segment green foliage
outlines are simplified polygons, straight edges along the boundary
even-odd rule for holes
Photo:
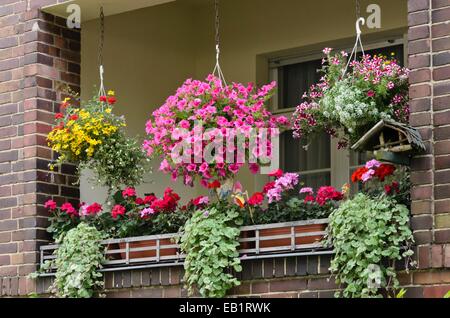
[[[99,184],[107,187],[111,193],[123,185],[128,186],[136,186],[142,183],[145,173],[149,171],[149,159],[146,155],[137,139],[126,136],[124,130],[120,130],[110,137],[106,143],[99,145],[94,155],[94,159],[84,163],[80,163],[79,170],[88,169],[93,170],[95,177],[91,179],[95,184]]]
[[[102,273],[97,272],[104,260],[104,252],[103,247],[98,243],[106,236],[95,228],[84,223],[80,223],[77,227],[71,230],[58,242],[61,246],[55,251],[56,259],[52,262],[47,262],[42,270],[48,270],[54,266],[57,270],[54,282],[50,289],[57,297],[64,298],[88,298],[93,297],[95,290],[103,287]]]
[[[242,269],[239,257],[238,248],[239,244],[238,240],[240,232],[239,228],[242,224],[242,220],[239,212],[236,208],[225,203],[217,203],[204,210],[196,211],[190,220],[186,223],[183,236],[181,238],[181,248],[183,252],[187,254],[185,262],[185,281],[191,294],[196,286],[202,297],[224,297],[229,289],[241,283],[227,270],[232,269],[239,273]]]
[[[71,216],[61,210],[57,209],[57,210],[51,212],[49,219],[50,224],[47,228],[47,232],[50,233],[55,241],[63,236],[69,231],[77,226],[80,222],[80,218],[73,216]]]
[[[443,297],[446,299],[450,299],[450,291],[448,291],[446,295]]]
[[[410,266],[409,260],[413,253],[410,247],[413,242],[413,236],[409,226],[409,211],[406,206],[399,204],[383,195],[376,198],[371,198],[364,194],[358,194],[354,199],[345,202],[336,210],[330,216],[328,243],[333,245],[335,255],[330,268],[335,275],[337,283],[345,286],[342,292],[337,292],[335,296],[352,297],[375,297],[380,296],[382,292],[395,292],[399,285],[395,269],[395,262],[405,260],[406,269]],[[379,267],[380,272],[376,273],[370,269],[375,265]],[[372,284],[377,277],[381,278],[378,285]]]

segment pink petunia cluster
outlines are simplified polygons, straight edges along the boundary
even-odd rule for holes
[[[276,84],[275,82],[257,89],[253,84],[244,85],[236,83],[225,87],[217,77],[210,75],[203,81],[189,79],[177,90],[175,95],[169,97],[163,105],[153,113],[151,118],[146,125],[146,131],[149,137],[144,142],[143,147],[149,156],[157,155],[161,157],[160,170],[171,175],[173,180],[182,178],[186,185],[192,185],[196,177],[201,177],[203,185],[213,180],[224,180],[237,174],[248,160],[250,155],[256,158],[266,158],[271,156],[272,152],[271,135],[271,128],[286,128],[289,124],[288,118],[281,116],[276,118],[266,109],[265,104],[270,98]],[[257,134],[257,146],[253,147],[249,140],[255,130]],[[207,146],[214,142],[220,143],[224,146],[212,151]],[[259,163],[249,165],[251,173],[257,173],[259,169]],[[245,136],[245,143],[237,145],[235,136]],[[268,129],[268,138],[264,139],[260,129]],[[205,160],[206,151],[214,156],[212,161]],[[238,146],[245,151],[238,152]],[[246,158],[237,157],[243,153]],[[189,147],[180,147],[188,143]],[[267,144],[262,144],[261,139]],[[174,151],[182,148],[182,151]]]

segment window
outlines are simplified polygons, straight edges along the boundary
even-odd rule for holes
[[[300,172],[301,180],[305,185],[315,188],[324,185],[331,185],[339,188],[345,183],[349,182],[352,173],[370,158],[369,154],[354,153],[347,150],[338,150],[336,142],[324,133],[314,138],[314,140],[302,141],[297,140],[292,137],[292,132],[288,131],[281,136],[280,145],[280,159],[281,168],[287,172]],[[314,84],[320,80],[320,74],[316,71],[321,68],[323,55],[321,54],[272,59],[270,63],[271,80],[278,81],[278,91],[272,102],[272,111],[278,114],[291,115],[294,111],[296,106],[301,103],[303,94]],[[372,55],[382,55],[389,56],[394,55],[400,64],[404,65],[405,60],[403,39],[375,44],[367,47],[365,53]],[[357,186],[353,186],[353,191],[358,191]],[[362,53],[358,53],[359,58]]]

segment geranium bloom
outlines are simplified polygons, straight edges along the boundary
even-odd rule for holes
[[[79,116],[75,114],[73,115],[72,115],[68,118],[71,120],[75,121],[79,119]]]
[[[282,198],[282,194],[286,191],[294,189],[294,187],[298,184],[299,176],[298,174],[294,173],[285,173],[285,174],[281,176],[276,180],[273,188],[267,191],[267,195],[269,203],[276,202],[280,201]]]
[[[379,179],[379,180],[383,182],[387,176],[389,176],[393,174],[396,169],[395,166],[388,164],[381,164],[375,172],[375,177],[376,175]]]
[[[107,102],[107,96],[100,96],[99,98],[100,102]]]
[[[366,182],[370,180],[375,174],[375,170],[371,169],[367,170],[361,177],[361,181],[365,183]]]
[[[101,205],[97,203],[90,204],[92,205],[87,206],[86,210],[89,215],[97,214],[97,213],[101,212],[103,208],[102,207]]]
[[[61,206],[61,211],[63,211],[67,214],[71,216],[77,216],[78,214],[78,213],[71,203],[67,203],[69,202],[65,203]]]
[[[122,195],[124,198],[135,197],[136,195],[136,190],[134,188],[130,187],[126,188],[126,189],[122,191]]]
[[[334,187],[328,186],[324,186],[326,187],[321,187],[317,192],[316,201],[319,205],[323,206],[326,202],[330,201],[339,201],[343,199],[343,194],[335,189]]]
[[[257,192],[256,192],[249,198],[248,203],[251,206],[256,206],[261,205],[264,200],[264,196],[263,193]]]
[[[363,167],[358,169],[352,174],[351,179],[353,183],[356,183],[362,180],[362,176],[369,170],[365,167]]]
[[[192,201],[192,204],[197,207],[202,207],[209,204],[209,197],[207,196],[200,196],[196,198]]]
[[[136,204],[139,205],[144,205],[145,204],[144,199],[140,198],[137,198],[135,201]]]
[[[210,189],[216,189],[221,187],[221,183],[218,181],[216,180],[214,181],[210,183],[209,182],[207,188]]]
[[[278,169],[274,171],[270,173],[269,172],[269,176],[278,178],[282,176],[283,175],[283,171],[280,169]]]
[[[52,211],[56,209],[57,208],[57,204],[56,202],[52,200],[48,200],[45,204],[44,207]]]
[[[371,169],[380,167],[381,165],[382,164],[378,161],[374,159],[369,161],[368,161],[365,166],[367,169]]]
[[[64,115],[62,113],[58,113],[56,114],[55,115],[55,119],[60,119],[64,118]]]
[[[140,213],[140,217],[144,219],[149,217],[156,213],[156,211],[151,208],[147,208],[143,210]]]
[[[254,163],[250,164],[249,165],[249,169],[252,174],[257,174],[259,171],[259,165]]]
[[[275,187],[275,182],[273,181],[269,182],[263,187],[263,193],[266,194],[267,192]]]
[[[121,205],[115,205],[112,210],[111,213],[113,219],[118,219],[116,218],[120,215],[125,215],[126,209]]]
[[[304,200],[305,204],[306,203],[314,202],[315,201],[315,197],[311,195],[307,195]]]
[[[313,189],[310,187],[303,187],[300,191],[299,193],[302,194],[310,194],[310,195],[314,193]]]
[[[112,96],[108,97],[107,100],[108,104],[113,105],[115,104],[117,100],[116,97]]]

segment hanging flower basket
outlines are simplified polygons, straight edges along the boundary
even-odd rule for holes
[[[408,97],[409,89],[408,78],[409,70],[398,65],[394,56],[389,57],[364,55],[361,60],[355,60],[348,64],[349,68],[347,71],[347,60],[348,56],[346,52],[341,52],[337,54],[331,54],[331,49],[326,48],[324,52],[326,57],[323,61],[323,67],[320,71],[323,75],[319,83],[311,88],[309,92],[304,95],[304,102],[298,106],[294,115],[293,134],[295,138],[305,138],[324,131],[334,137],[339,139],[339,147],[346,147],[355,143],[368,131],[381,120],[393,120],[397,122],[407,124],[409,119],[409,108]]]
[[[145,127],[148,137],[144,144],[144,148],[149,156],[157,156],[161,158],[160,170],[171,175],[173,180],[181,178],[186,185],[193,185],[194,179],[199,178],[204,187],[215,180],[230,180],[242,169],[245,163],[252,162],[248,159],[252,156],[257,159],[248,165],[251,173],[257,173],[260,166],[265,165],[272,154],[272,148],[271,137],[278,135],[278,129],[287,128],[288,120],[284,117],[275,117],[266,109],[265,105],[272,95],[275,86],[275,82],[256,90],[253,84],[244,85],[235,83],[226,87],[221,80],[210,74],[204,82],[188,79],[177,91],[175,95],[169,97],[161,107],[155,111]],[[257,134],[257,146],[253,146],[249,141],[253,133]],[[246,140],[241,143],[235,142],[235,136],[243,136]],[[268,133],[265,139],[263,133]],[[211,149],[214,144],[217,148]]]

